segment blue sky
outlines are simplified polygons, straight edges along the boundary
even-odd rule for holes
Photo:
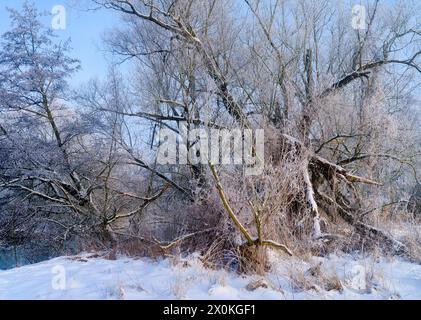
[[[88,10],[91,3],[89,0],[36,0],[36,6],[39,10],[51,12],[52,8],[57,5],[63,5],[66,9],[66,29],[54,31],[62,39],[71,38],[73,51],[71,55],[81,60],[82,70],[72,78],[71,84],[76,86],[92,78],[97,77],[101,78],[106,75],[108,68],[108,62],[102,49],[101,37],[107,30],[118,24],[119,18],[116,12],[104,9],[94,10]],[[0,0],[0,35],[7,31],[10,25],[9,20],[9,13],[5,7],[20,8],[24,0]],[[51,17],[46,17],[45,23],[51,26]]]

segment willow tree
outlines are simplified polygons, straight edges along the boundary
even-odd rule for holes
[[[365,221],[362,214],[365,210],[364,198],[373,188],[379,190],[383,183],[379,174],[370,171],[370,159],[386,159],[409,168],[416,178],[416,157],[414,140],[407,139],[404,144],[411,149],[406,158],[398,157],[403,136],[396,136],[393,146],[387,145],[381,135],[381,127],[391,119],[398,121],[383,102],[393,99],[402,105],[406,98],[394,97],[387,90],[389,79],[397,80],[406,74],[412,82],[418,82],[420,51],[420,27],[414,12],[420,8],[408,6],[382,7],[378,1],[367,2],[366,28],[353,29],[351,21],[351,7],[348,13],[331,1],[262,1],[176,0],[172,1],[94,0],[99,4],[122,13],[126,22],[125,27],[115,30],[108,40],[112,52],[124,60],[135,59],[142,79],[138,94],[142,97],[138,110],[125,114],[146,119],[159,126],[168,126],[177,131],[182,120],[194,127],[256,128],[269,127],[275,130],[276,143],[282,146],[277,154],[271,154],[272,166],[282,157],[280,150],[304,161],[298,173],[301,178],[304,205],[299,210],[312,220],[312,238],[315,242],[335,239],[336,235],[323,230],[321,211],[333,219],[338,215],[364,238],[374,239],[387,244],[386,248],[399,253],[407,253],[404,245]],[[210,166],[220,197],[229,216],[244,236],[246,246],[263,245],[263,237],[251,235],[235,215],[241,209],[230,206],[215,168]],[[414,133],[414,128],[399,122],[398,128]],[[249,212],[254,212],[262,203],[251,203]],[[374,109],[377,102],[382,100],[382,108]],[[265,229],[256,218],[257,229]]]

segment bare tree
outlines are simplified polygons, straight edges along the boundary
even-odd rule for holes
[[[233,1],[95,1],[101,5],[123,12],[129,21],[128,29],[118,31],[118,37],[108,40],[113,52],[126,57],[136,57],[140,69],[169,74],[174,82],[153,97],[171,112],[168,116],[160,113],[148,114],[137,113],[141,118],[147,116],[160,125],[168,125],[192,118],[184,118],[193,107],[196,111],[193,123],[202,124],[202,118],[217,115],[212,122],[220,126],[227,125],[230,117],[239,127],[250,128],[272,124],[279,128],[278,139],[288,150],[297,150],[297,156],[304,157],[307,164],[302,170],[304,191],[309,209],[313,216],[313,239],[322,239],[329,235],[324,233],[320,224],[320,206],[331,215],[338,214],[362,234],[385,241],[401,254],[404,250],[403,245],[358,218],[361,196],[371,189],[358,186],[364,184],[381,186],[381,176],[369,170],[367,164],[353,166],[354,162],[372,158],[383,158],[413,167],[412,154],[404,159],[395,155],[399,148],[393,149],[393,153],[381,151],[380,142],[373,137],[375,127],[372,115],[364,109],[381,97],[377,94],[386,86],[380,80],[385,72],[398,76],[412,71],[419,72],[419,25],[407,15],[411,8],[401,8],[389,22],[380,18],[380,4],[376,1],[368,4],[368,25],[364,31],[345,27],[344,13],[332,2],[299,1],[296,5],[285,1],[245,1],[241,3]],[[334,129],[324,120],[341,114],[329,109],[337,101],[355,101],[359,98],[360,117],[355,127],[338,126]],[[139,34],[143,42],[135,41],[134,34]],[[393,118],[385,111],[382,119]],[[374,145],[378,148],[374,153],[368,147]],[[356,169],[370,178],[355,174]],[[237,19],[234,12],[245,13]],[[342,148],[351,155],[346,158]],[[350,102],[350,112],[356,111]],[[180,118],[176,110],[183,110]],[[156,92],[155,81],[152,90]],[[330,151],[333,144],[337,148]]]

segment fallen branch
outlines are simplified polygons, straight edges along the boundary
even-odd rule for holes
[[[321,192],[318,192],[318,195],[321,201],[323,201],[329,206],[335,206],[340,217],[348,223],[355,227],[358,232],[362,235],[378,241],[384,244],[389,248],[391,248],[393,253],[399,255],[407,257],[413,260],[413,258],[404,244],[394,239],[388,235],[383,231],[377,228],[364,223],[360,221],[352,214],[345,209],[334,200],[330,197]],[[327,209],[326,212],[330,212]]]
[[[347,181],[381,186],[382,184],[374,180],[359,176],[355,175],[349,173],[348,170],[339,165],[332,162],[312,152],[299,140],[293,137],[286,134],[280,134],[280,137],[285,144],[291,146],[289,147],[294,148],[299,152],[304,152],[308,154],[309,164],[318,167],[322,169],[326,172],[331,172],[336,173],[343,176]]]
[[[170,249],[182,242],[197,235],[209,232],[215,230],[215,228],[207,228],[209,229],[202,230],[195,232],[190,233],[182,236],[172,241],[167,243],[168,244],[163,244],[163,243],[155,239],[154,239],[161,249],[165,251]]]
[[[317,203],[315,200],[314,195],[314,191],[310,176],[308,165],[306,165],[304,169],[303,177],[306,185],[306,194],[308,205],[310,206],[310,210],[313,216],[313,238],[317,238],[321,237],[320,216]]]

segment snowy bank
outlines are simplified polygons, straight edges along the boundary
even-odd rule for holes
[[[349,256],[322,258],[314,258],[310,263],[292,259],[278,260],[272,272],[264,279],[258,276],[244,276],[222,270],[212,270],[203,266],[197,256],[184,259],[166,259],[155,261],[148,259],[136,259],[121,257],[115,260],[109,260],[93,255],[86,254],[73,257],[61,257],[33,265],[29,265],[0,272],[0,299],[421,299],[421,266],[398,260],[381,259],[377,261],[370,259],[356,259]]]

